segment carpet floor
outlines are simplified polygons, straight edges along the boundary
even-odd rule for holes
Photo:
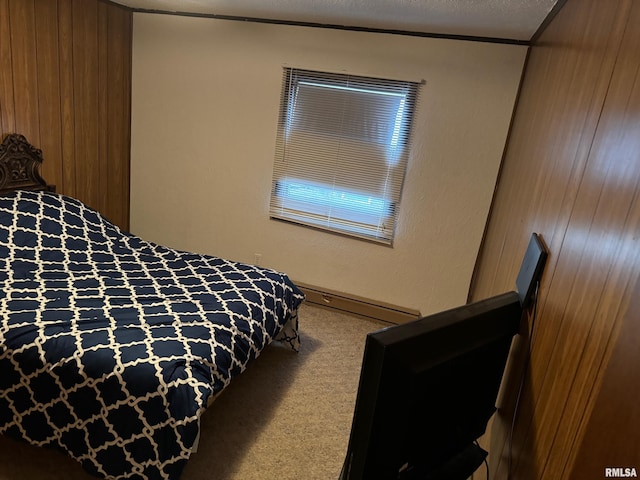
[[[202,417],[199,448],[186,465],[181,480],[337,480],[345,456],[351,425],[366,334],[388,325],[304,304],[300,310],[301,348],[299,354],[275,344],[266,349],[256,361],[224,391]],[[75,461],[55,450],[38,448],[0,436],[0,480],[90,480],[96,478],[84,472]]]

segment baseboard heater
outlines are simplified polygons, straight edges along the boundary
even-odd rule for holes
[[[390,323],[395,324],[404,323],[421,317],[419,310],[410,309],[380,302],[340,292],[333,291],[299,282],[295,282],[298,287],[303,291],[306,297],[305,302],[313,305]]]

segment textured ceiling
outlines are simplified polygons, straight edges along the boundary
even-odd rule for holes
[[[430,34],[497,38],[528,42],[558,0],[116,0],[114,2],[137,9],[254,18],[279,21],[312,23],[391,30],[398,30]]]

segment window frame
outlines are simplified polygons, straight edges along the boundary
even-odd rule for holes
[[[284,67],[269,211],[270,218],[393,246],[400,203],[411,146],[410,139],[417,107],[420,82],[383,79],[342,73],[323,72]],[[337,152],[334,159],[332,148]]]

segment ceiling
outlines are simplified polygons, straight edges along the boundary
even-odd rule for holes
[[[115,2],[135,9],[219,16],[226,16],[298,23],[306,23],[374,29],[395,30],[431,35],[478,37],[528,42],[559,0],[115,0]]]

